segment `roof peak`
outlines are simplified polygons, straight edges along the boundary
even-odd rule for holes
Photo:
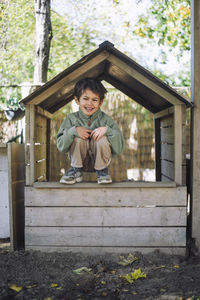
[[[112,43],[108,41],[104,41],[103,43],[99,44],[99,48],[106,47],[104,46],[109,47],[114,47],[114,43],[113,45]]]

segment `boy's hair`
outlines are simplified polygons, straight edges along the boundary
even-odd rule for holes
[[[94,78],[86,78],[79,80],[76,84],[74,90],[74,96],[76,96],[79,100],[83,92],[87,89],[88,89],[95,93],[96,94],[98,94],[101,101],[104,99],[104,95],[108,92],[107,91],[103,85],[100,81]]]

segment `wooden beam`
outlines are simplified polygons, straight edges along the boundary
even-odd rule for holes
[[[155,161],[156,177],[156,181],[161,181],[161,140],[160,123],[160,119],[154,119],[154,123],[155,141]]]
[[[174,179],[176,183],[181,185],[182,183],[183,178],[182,177],[182,163],[183,159],[182,154],[182,142],[183,138],[182,125],[183,121],[182,116],[183,118],[182,109],[182,105],[175,105],[174,110]]]
[[[192,24],[192,100],[194,104],[192,111],[191,133],[192,139],[191,146],[192,144],[191,155],[191,185],[192,187],[191,192],[192,204],[191,202],[192,218],[192,236],[195,240],[195,243],[199,253],[200,251],[200,196],[200,90],[199,86],[200,78],[200,25],[200,1],[196,0],[191,0]]]
[[[155,114],[154,115],[154,119],[156,119],[167,116],[174,113],[174,108],[172,105],[172,107],[165,109]]]
[[[137,80],[148,88],[152,90],[172,104],[174,105],[179,104],[180,104],[180,100],[179,100],[174,96],[170,93],[161,87],[159,86],[151,80],[146,77],[139,72],[130,67],[129,65],[122,61],[118,58],[113,55],[111,55],[108,57],[108,61],[109,61],[114,65],[115,65],[122,70],[124,70],[131,76]]]
[[[28,105],[26,106],[25,115],[25,171],[26,177],[25,175],[26,181],[26,185],[29,186],[30,184],[30,106]]]
[[[30,125],[29,123],[30,129],[30,151],[30,180],[29,184],[32,186],[35,180],[35,105],[30,104]]]
[[[108,58],[109,54],[107,51],[104,51],[98,55],[87,62],[82,62],[82,65],[72,72],[62,79],[54,84],[46,90],[42,92],[29,102],[30,104],[34,104],[36,105],[40,103],[45,99],[49,97],[60,89],[61,89],[66,86],[65,91],[65,93],[68,93],[69,90],[71,90],[71,85],[68,85],[74,80],[76,80],[76,77],[80,77],[80,74],[82,74],[91,69],[96,65],[97,65],[102,62]]]
[[[51,113],[44,109],[39,106],[36,106],[36,112],[41,115],[44,116],[49,119],[52,119],[53,115]]]

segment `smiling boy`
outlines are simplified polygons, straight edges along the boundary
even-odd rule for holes
[[[108,166],[110,163],[112,155],[120,154],[124,149],[124,138],[117,124],[106,114],[102,112],[100,108],[103,102],[104,96],[107,91],[104,87],[101,82],[93,78],[86,78],[77,82],[74,89],[74,98],[79,107],[79,111],[68,115],[62,123],[57,135],[57,147],[60,152],[68,152],[72,168],[66,171],[65,175],[60,179],[60,183],[73,184],[76,182],[81,182],[83,179],[82,173],[86,170],[95,170],[97,175],[97,182],[100,184],[111,183],[112,180],[108,172]]]

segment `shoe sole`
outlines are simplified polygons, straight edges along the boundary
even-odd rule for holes
[[[77,178],[72,179],[74,180],[68,181],[67,181],[61,178],[60,181],[60,183],[67,184],[71,185],[69,184],[75,184],[77,182],[78,183],[83,181],[83,177],[79,177]]]
[[[112,180],[104,180],[106,181],[101,180],[103,181],[98,181],[98,184],[107,184],[112,183]]]

